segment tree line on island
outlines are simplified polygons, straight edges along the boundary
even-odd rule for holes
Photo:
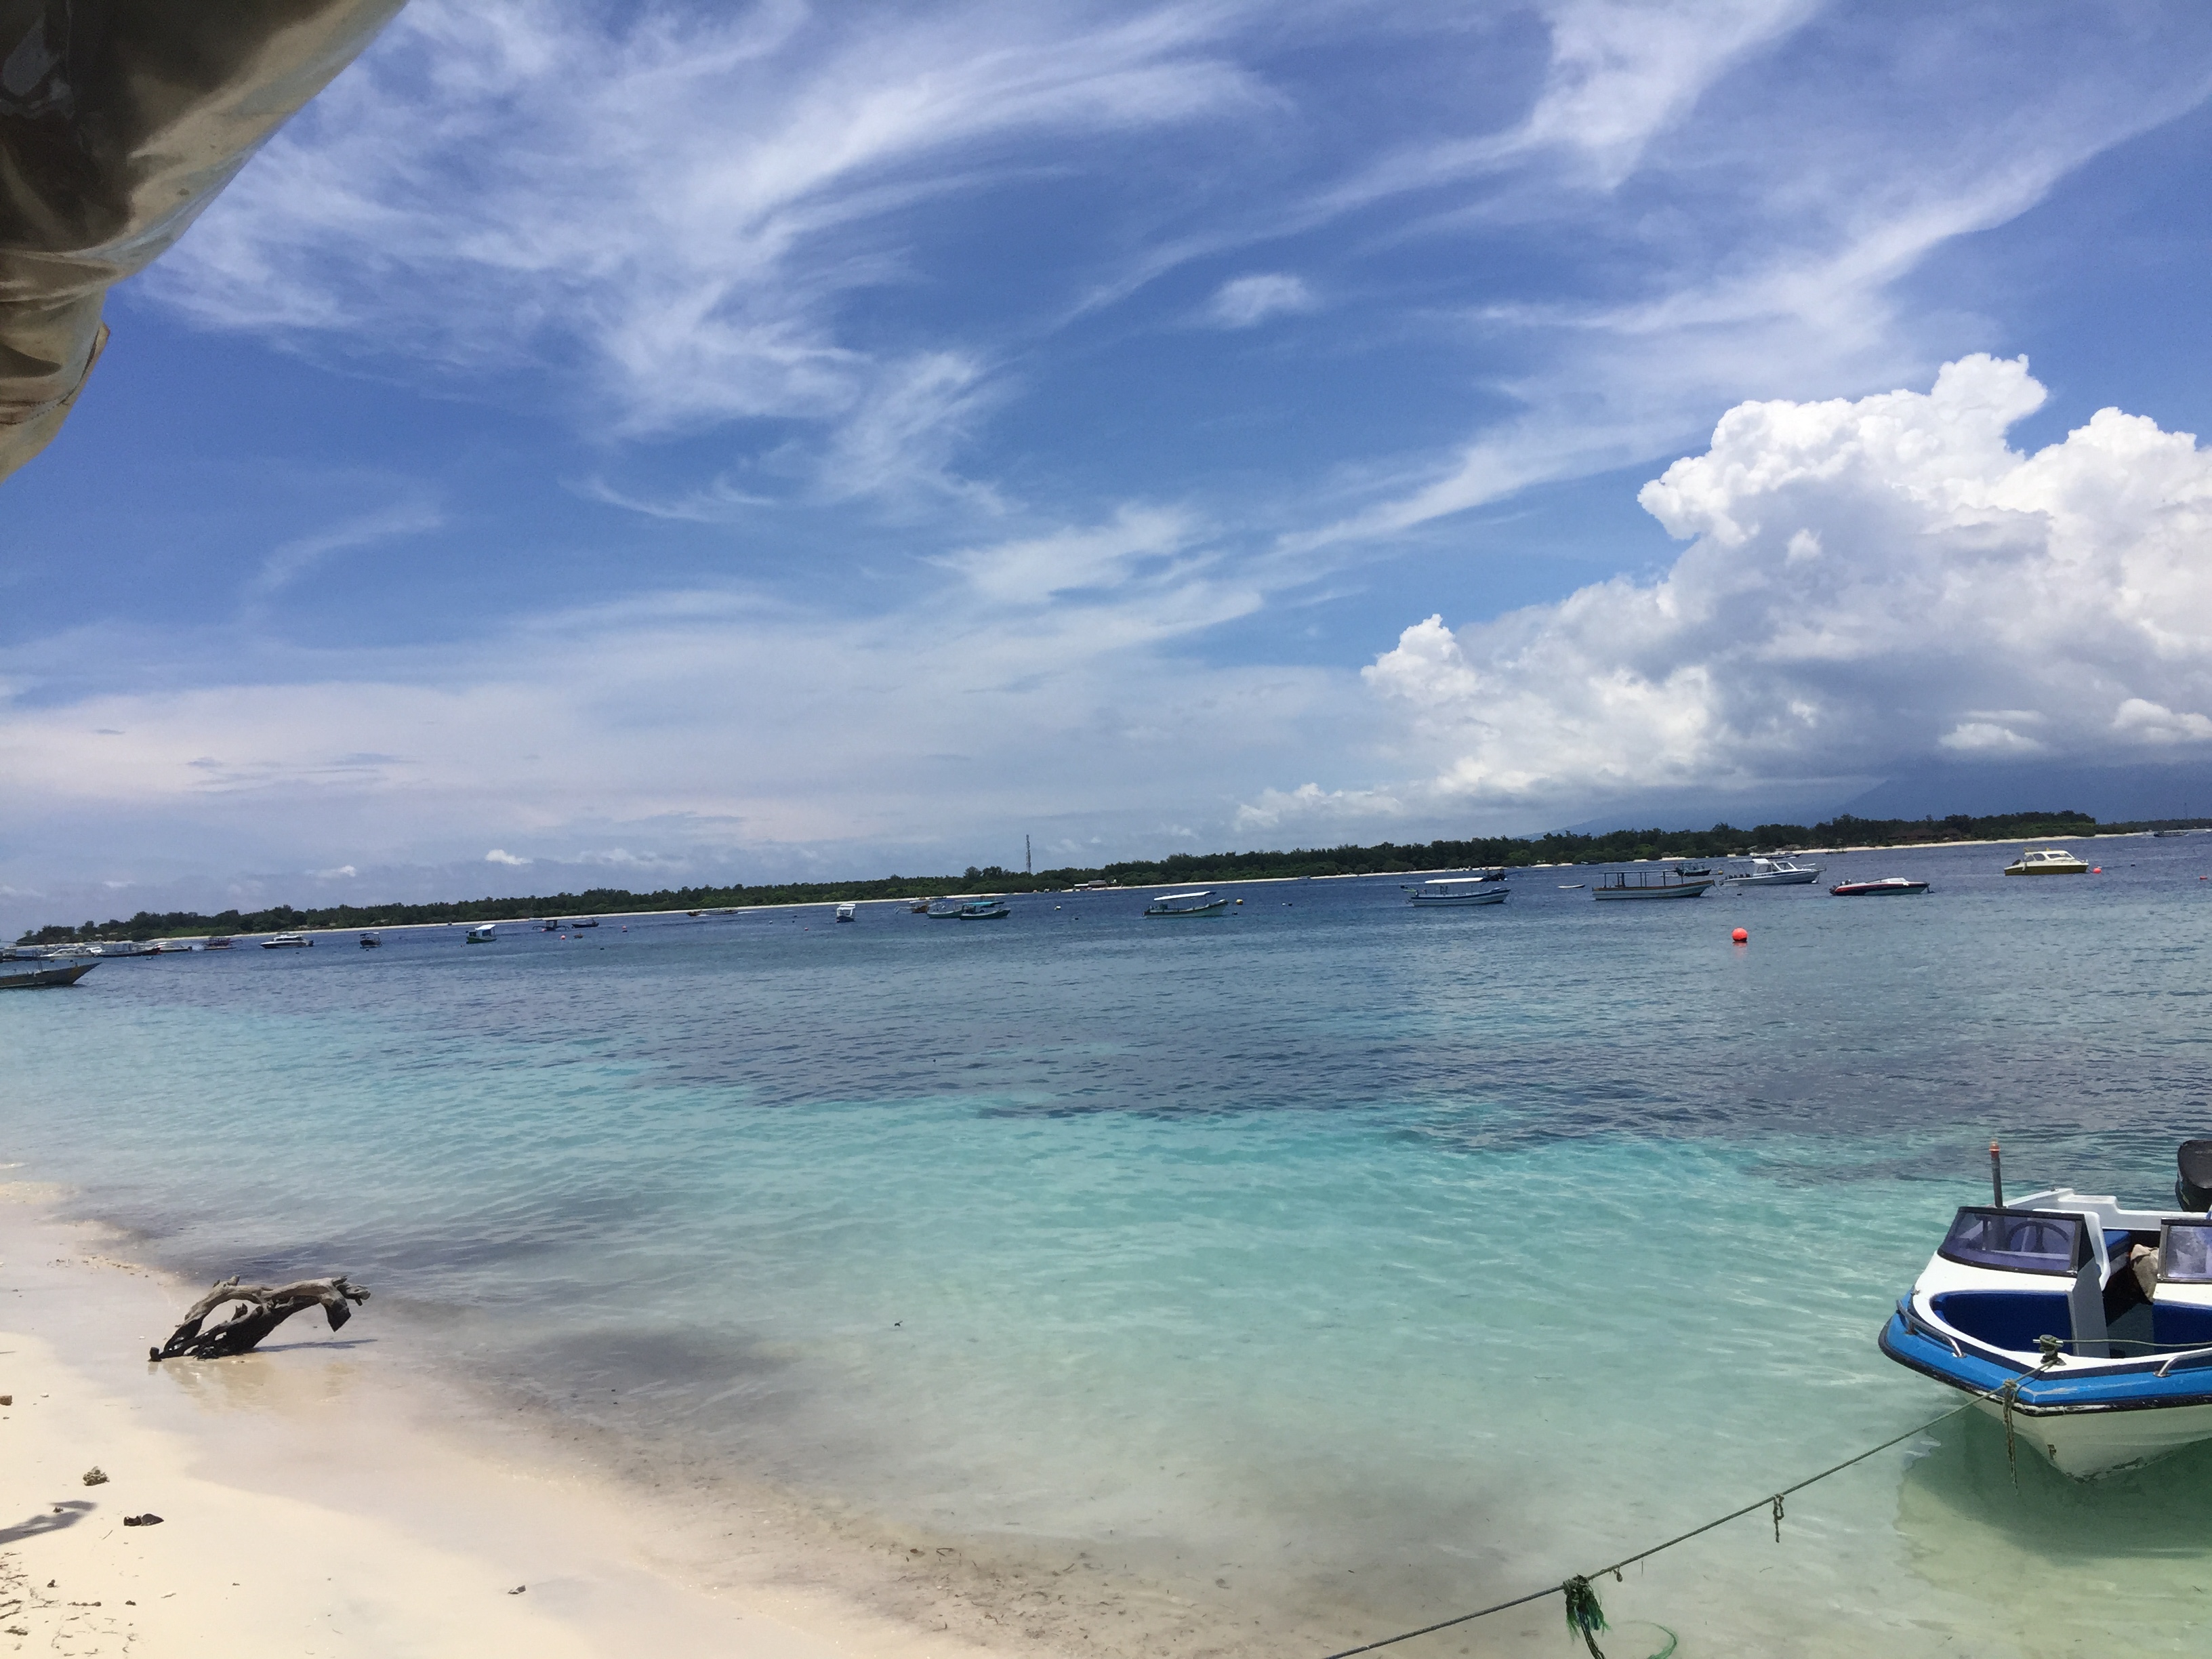
[[[24,933],[18,944],[37,945],[318,929],[346,929],[886,899],[937,897],[987,889],[1002,893],[1063,890],[1090,881],[1126,887],[1488,867],[1735,857],[1810,848],[2075,837],[2198,826],[2202,820],[2162,820],[2101,824],[2088,814],[2068,811],[1905,820],[1859,818],[1846,813],[1811,826],[1770,823],[1743,830],[1722,823],[1707,830],[1622,830],[1593,836],[1559,830],[1531,837],[1492,837],[1281,851],[1170,854],[1161,858],[1027,872],[971,865],[959,876],[887,877],[868,880],[701,886],[639,893],[610,887],[547,896],[417,903],[345,904],[303,909],[283,904],[256,911],[139,913],[126,920],[48,926]]]

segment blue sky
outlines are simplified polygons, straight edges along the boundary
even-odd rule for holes
[[[157,908],[941,868],[1018,860],[1024,831],[1053,864],[1169,849],[1530,830],[1601,816],[1824,811],[1915,768],[2197,764],[2212,739],[2206,546],[2206,353],[2212,12],[2174,7],[1271,4],[615,7],[414,3],[365,58],[272,143],[167,259],[112,298],[113,342],[63,439],[7,486],[0,750],[15,787],[0,845],[0,922]]]

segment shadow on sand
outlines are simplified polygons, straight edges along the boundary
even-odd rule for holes
[[[50,1513],[38,1515],[9,1527],[0,1528],[0,1545],[11,1544],[69,1528],[90,1515],[97,1507],[94,1503],[82,1500],[71,1500],[54,1504]]]

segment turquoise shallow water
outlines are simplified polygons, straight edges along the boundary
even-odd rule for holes
[[[1936,1413],[1946,1397],[1879,1358],[1872,1337],[1954,1205],[1981,1197],[1988,1136],[2002,1133],[2013,1179],[2158,1197],[2178,1139],[2212,1129],[2204,1030],[2211,838],[2101,845],[2103,877],[2008,882],[1996,848],[1850,855],[1832,873],[1928,876],[1925,900],[1835,901],[1814,887],[1641,907],[1593,904],[1571,871],[1523,872],[1503,908],[1414,913],[1390,880],[1255,884],[1226,921],[1148,922],[1133,895],[1024,897],[1004,923],[935,922],[881,906],[839,927],[824,909],[613,924],[568,939],[517,928],[488,948],[447,933],[104,964],[76,992],[0,999],[0,1151],[191,1272],[349,1271],[379,1288],[380,1334],[657,1448],[1008,1562],[1010,1591],[1074,1559],[1153,1594],[1154,1623],[1087,1637],[1107,1650],[1318,1651],[1547,1582],[1675,1531]],[[1965,1423],[1792,1500],[1784,1543],[1746,1521],[1607,1589],[1614,1614],[1681,1631],[1684,1652],[2153,1653],[2200,1641],[2212,1595],[2212,1453],[2080,1489],[2026,1465],[2014,1491],[1995,1426]],[[1555,1652],[1556,1605],[1401,1651]]]

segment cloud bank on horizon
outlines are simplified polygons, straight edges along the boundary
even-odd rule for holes
[[[1692,786],[1730,794],[1877,775],[1903,763],[1945,756],[2106,763],[2207,754],[2212,721],[2212,456],[2184,434],[2112,408],[2032,456],[2008,447],[2005,433],[2045,401],[2026,362],[1976,356],[1944,366],[1931,389],[1813,404],[1746,402],[1722,417],[1707,453],[1676,461],[1638,498],[1687,549],[1656,582],[1619,576],[1545,605],[1455,630],[1432,614],[1363,672],[1370,685],[1399,704],[1441,764],[1401,796],[1479,809],[1586,806]],[[1264,824],[1285,805],[1357,816],[1363,799],[1308,787],[1247,806],[1247,821]]]
[[[1661,799],[1842,799],[1905,764],[2212,757],[2203,577],[2206,392],[2175,372],[2212,219],[2185,211],[2212,82],[2212,18],[1968,7],[1879,18],[1806,0],[1534,0],[1462,16],[1371,3],[666,4],[619,16],[575,0],[416,1],[122,302],[116,345],[65,447],[12,484],[0,751],[21,805],[0,856],[6,917],[118,893],[168,902],[745,875],[1008,862],[1026,829],[1052,863],[1236,841],[1528,830]]]

